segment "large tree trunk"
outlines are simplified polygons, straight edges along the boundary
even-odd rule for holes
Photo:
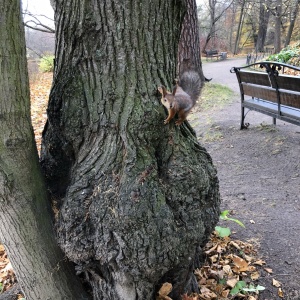
[[[260,4],[259,21],[259,26],[257,39],[256,48],[256,52],[264,52],[264,46],[267,33],[267,31],[269,20],[270,12],[267,5],[268,4],[266,0],[260,0]]]
[[[56,55],[54,81],[48,108],[48,122],[43,135],[42,164],[50,191],[60,210],[57,218],[58,240],[67,256],[77,264],[77,270],[83,272],[92,287],[94,299],[151,299],[162,282],[167,281],[173,284],[172,299],[180,299],[180,295],[198,289],[192,272],[198,253],[216,224],[219,216],[219,195],[216,171],[206,150],[200,146],[189,126],[163,125],[165,114],[157,92],[157,86],[162,84],[170,88],[176,72],[177,48],[184,11],[183,2],[170,0],[140,1],[127,0],[107,1],[67,1],[56,1]]]
[[[0,152],[0,238],[6,249],[24,293],[28,299],[87,299],[81,288],[80,282],[66,262],[65,258],[55,241],[49,210],[45,186],[42,179],[30,116],[29,87],[26,60],[24,32],[21,19],[20,2],[16,0],[5,0],[0,2],[1,17],[0,22]]]

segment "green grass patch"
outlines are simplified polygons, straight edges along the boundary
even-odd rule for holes
[[[217,108],[222,108],[226,104],[230,103],[233,99],[235,94],[233,90],[232,90],[226,86],[220,84],[212,83],[211,84],[210,82],[205,84],[204,88],[203,88],[199,103],[198,104],[199,107],[201,111],[209,110]]]

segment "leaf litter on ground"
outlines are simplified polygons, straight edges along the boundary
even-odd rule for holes
[[[272,269],[266,267],[266,262],[260,258],[259,259],[257,250],[253,244],[239,240],[231,239],[231,237],[220,237],[215,232],[211,235],[210,239],[204,248],[205,262],[201,268],[195,270],[195,274],[198,282],[200,294],[183,295],[182,300],[235,300],[239,299],[250,300],[255,300],[259,299],[259,293],[265,289],[265,288],[257,283],[258,279],[262,276],[267,276],[272,273]],[[278,288],[278,296],[282,298],[284,297],[280,282],[273,279],[273,285]],[[159,293],[156,299],[159,300],[170,299],[170,297],[166,298],[167,294],[161,297]],[[170,283],[168,283],[169,290],[171,293]]]

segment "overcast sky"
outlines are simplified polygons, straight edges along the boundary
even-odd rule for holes
[[[43,14],[48,16],[53,17],[53,10],[50,4],[50,1],[48,0],[22,0],[23,6],[23,10],[26,10],[27,7],[28,11],[34,14]],[[203,0],[196,0],[198,6],[201,1],[203,2]]]
[[[50,4],[50,1],[48,0],[22,0],[23,10],[29,9],[27,10],[31,12],[31,13],[40,14],[47,14],[47,13],[51,15],[53,14],[53,10]]]

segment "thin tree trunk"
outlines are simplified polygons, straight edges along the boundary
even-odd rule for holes
[[[83,273],[92,287],[94,299],[152,299],[162,283],[166,281],[173,283],[172,299],[180,299],[180,295],[197,289],[191,275],[199,251],[218,220],[219,214],[219,202],[218,181],[211,159],[204,148],[199,145],[192,131],[184,124],[176,128],[173,121],[168,125],[163,124],[165,113],[157,92],[157,86],[164,85],[170,88],[176,73],[178,43],[184,10],[182,1],[165,0],[143,1],[120,0],[108,1],[93,0],[88,2],[68,0],[56,3],[56,22],[57,26],[55,72],[48,110],[48,122],[44,132],[42,150],[42,166],[53,198],[57,200],[60,211],[57,224],[59,241],[67,256],[77,264],[77,269]]]
[[[243,0],[241,5],[241,9],[239,21],[238,26],[236,37],[234,49],[234,53],[235,55],[238,54],[239,47],[239,43],[242,29],[244,16],[245,2],[245,0]]]
[[[300,1],[300,0],[297,0],[295,4],[294,10],[292,12],[291,16],[290,23],[284,46],[287,47],[290,43],[291,38],[295,24],[299,9]]]
[[[203,84],[204,84],[205,78],[203,74],[202,67],[200,48],[199,27],[198,23],[197,6],[195,0],[186,0],[186,7],[187,11],[185,15],[183,20],[180,38],[178,49],[178,65],[179,63],[178,70],[180,75],[180,66],[182,62],[188,60],[191,67],[198,72]]]
[[[1,17],[0,26],[0,161],[0,238],[6,249],[23,291],[27,299],[87,299],[86,294],[82,292],[80,282],[72,272],[63,255],[55,242],[46,191],[42,178],[35,141],[30,119],[30,102],[28,76],[27,71],[24,33],[21,20],[20,2],[16,0],[5,0],[0,2]]]
[[[275,53],[279,53],[281,49],[281,26],[282,8],[282,0],[276,0],[276,4],[275,19],[275,23],[274,42],[274,51]]]

